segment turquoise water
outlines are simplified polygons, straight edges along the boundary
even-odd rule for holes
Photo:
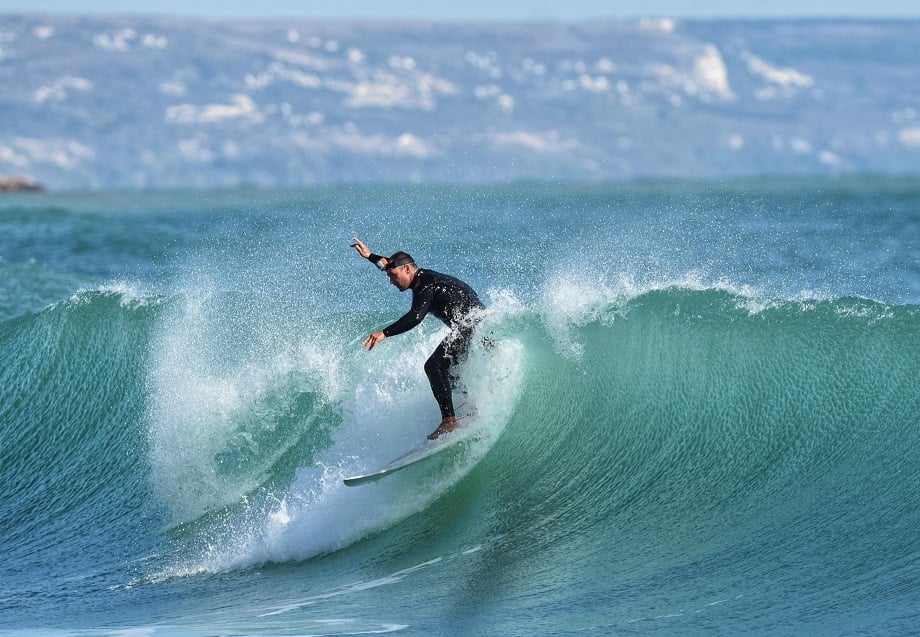
[[[0,198],[0,633],[18,635],[438,635],[907,634],[920,624],[920,473],[920,188],[913,179],[863,177],[838,180],[669,181],[580,185],[534,183],[488,186],[344,186],[295,191],[68,193]],[[360,350],[362,336],[401,315],[410,302],[348,246],[356,234],[382,254],[406,248],[421,264],[457,275],[474,285],[490,308],[483,327],[497,346],[475,347],[462,373],[476,414],[474,442],[365,488],[344,488],[342,476],[375,468],[418,442],[439,418],[421,366],[444,332],[434,319],[368,353]]]

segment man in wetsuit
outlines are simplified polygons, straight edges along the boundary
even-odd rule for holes
[[[429,312],[446,324],[452,331],[438,346],[426,362],[424,368],[441,413],[441,423],[427,438],[432,440],[457,428],[458,424],[454,410],[452,394],[455,377],[452,371],[466,358],[475,325],[481,320],[484,306],[470,286],[456,278],[430,270],[419,268],[410,255],[404,252],[397,252],[388,258],[372,253],[366,244],[355,237],[353,246],[359,254],[387,273],[390,283],[402,291],[411,289],[413,294],[412,306],[406,314],[388,327],[367,336],[362,343],[369,351],[386,338],[403,333],[417,326]]]

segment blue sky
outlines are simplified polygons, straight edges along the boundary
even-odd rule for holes
[[[454,0],[450,2],[431,0],[263,0],[244,2],[229,0],[158,0],[143,3],[120,0],[0,0],[0,13],[21,12],[112,14],[123,13],[189,15],[222,18],[283,18],[321,19],[336,18],[458,20],[577,20],[653,16],[692,18],[732,17],[737,18],[781,17],[845,17],[920,18],[920,0],[595,0]]]

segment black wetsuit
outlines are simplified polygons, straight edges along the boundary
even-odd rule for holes
[[[430,270],[419,269],[410,285],[413,295],[412,305],[409,311],[394,323],[382,330],[386,337],[401,334],[417,326],[430,313],[442,321],[451,329],[451,333],[441,342],[426,362],[424,368],[443,418],[455,417],[452,394],[455,379],[452,370],[466,358],[474,329],[482,317],[483,304],[470,286],[457,278]],[[373,254],[367,258],[380,268],[381,257]]]

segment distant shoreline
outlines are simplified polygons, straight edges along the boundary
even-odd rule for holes
[[[684,21],[666,18],[568,23],[536,22],[451,24],[427,22],[264,22],[100,16],[80,18],[41,14],[7,17],[1,30],[6,125],[0,133],[0,175],[25,175],[53,191],[253,186],[269,188],[348,182],[403,183],[539,180],[574,181],[641,178],[727,178],[766,175],[915,174],[920,163],[920,112],[912,88],[920,85],[920,68],[912,54],[920,37],[920,22],[845,20]]]

